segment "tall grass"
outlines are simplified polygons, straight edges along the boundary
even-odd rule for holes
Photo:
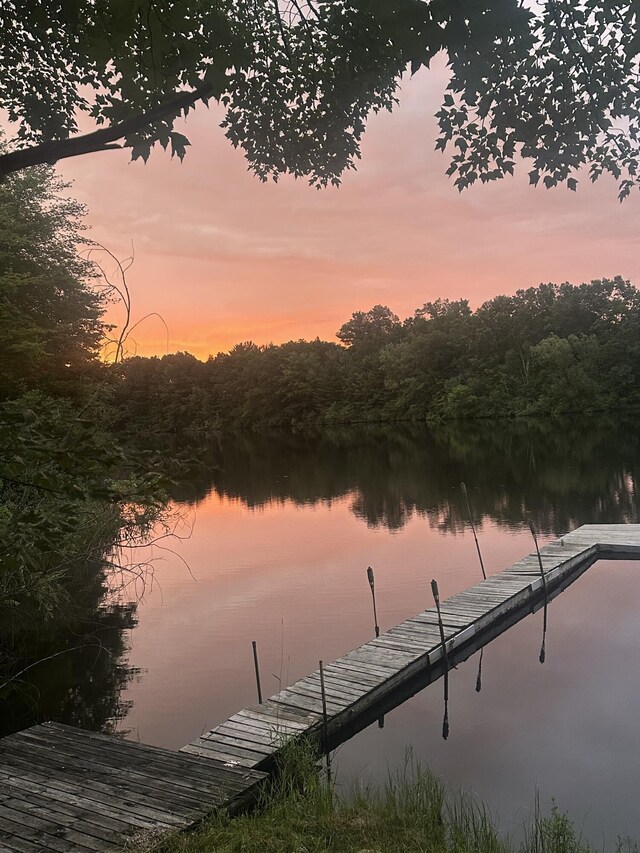
[[[195,832],[156,839],[140,849],[169,853],[304,853],[493,853],[597,853],[579,835],[570,819],[554,805],[549,815],[543,815],[537,802],[531,824],[517,843],[503,837],[488,810],[471,796],[463,794],[452,795],[438,779],[408,756],[403,771],[391,776],[383,787],[356,786],[343,796],[320,775],[316,755],[310,747],[298,744],[284,748],[279,773],[264,792],[258,808],[254,812],[231,818],[221,813],[209,819]],[[638,853],[638,847],[628,839],[619,839],[615,853]]]

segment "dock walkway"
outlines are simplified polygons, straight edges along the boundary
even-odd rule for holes
[[[203,761],[188,755],[54,723],[46,723],[0,739],[0,851],[79,853],[119,850],[132,838],[152,832],[190,828],[221,806],[233,811],[248,803],[256,794],[265,774],[254,770],[226,766],[220,762]]]
[[[585,525],[541,548],[541,557],[545,578],[543,582],[537,553],[532,553],[512,566],[441,602],[448,665],[464,659],[533,610],[544,604],[545,591],[549,601],[599,558],[640,558],[640,524],[619,525]],[[445,662],[436,607],[418,614],[323,667],[329,745],[335,745],[411,694],[411,685],[417,683],[414,692],[444,674]],[[246,768],[269,770],[283,745],[289,740],[303,735],[322,741],[324,732],[320,675],[319,670],[304,677],[264,702],[242,710],[183,748],[182,752],[205,756]]]
[[[317,670],[260,704],[246,708],[176,752],[52,723],[39,725],[0,740],[0,853],[19,853],[122,850],[131,838],[152,831],[188,829],[220,807],[232,813],[253,801],[285,742],[303,737],[324,741],[324,728],[320,674]],[[446,649],[444,654],[436,609],[425,610],[324,667],[328,745],[340,742],[416,691],[444,674],[448,667],[470,655],[535,609],[548,603],[599,558],[640,559],[640,525],[586,525],[541,548],[544,583],[537,554],[533,553],[509,568],[441,602]]]

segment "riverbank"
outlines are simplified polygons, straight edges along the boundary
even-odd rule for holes
[[[345,794],[319,774],[314,756],[297,748],[285,761],[281,776],[264,795],[256,811],[231,819],[222,814],[212,817],[192,833],[170,837],[164,836],[132,848],[140,853],[278,853],[417,853],[577,853],[608,849],[621,853],[637,853],[638,845],[630,839],[616,839],[595,848],[582,839],[575,823],[553,804],[547,814],[542,813],[538,804],[532,804],[531,817],[523,827],[518,841],[505,837],[487,809],[469,794],[451,792],[430,772],[408,758],[403,772],[390,777],[383,787],[355,787]]]

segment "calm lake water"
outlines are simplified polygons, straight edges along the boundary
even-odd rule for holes
[[[11,710],[14,729],[44,716],[121,733],[146,742],[176,749],[256,699],[251,642],[257,640],[264,692],[268,695],[370,638],[374,632],[366,567],[375,569],[379,621],[382,631],[431,604],[430,580],[436,578],[444,598],[481,579],[460,483],[467,483],[488,573],[500,571],[533,549],[527,521],[534,520],[543,542],[583,523],[638,521],[637,485],[640,472],[640,438],[633,423],[582,421],[489,424],[432,431],[415,427],[357,428],[311,435],[234,436],[219,442],[174,495],[175,536],[130,556],[150,563],[141,580],[129,586],[119,605],[103,611],[85,638],[66,638],[67,647],[83,646],[30,671],[30,702],[19,693]],[[476,793],[499,817],[502,828],[514,832],[530,814],[537,791],[545,808],[554,796],[560,808],[568,810],[590,840],[613,849],[617,835],[640,837],[640,727],[640,563],[599,562],[550,605],[545,664],[538,663],[543,613],[528,617],[484,649],[481,692],[476,691],[479,654],[459,666],[450,678],[450,737],[442,740],[442,681],[430,686],[386,716],[384,728],[370,727],[337,749],[333,763],[340,783],[385,781],[389,771],[403,767],[407,749],[452,785]]]

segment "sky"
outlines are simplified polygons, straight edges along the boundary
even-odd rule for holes
[[[605,177],[592,186],[585,174],[575,194],[563,187],[552,190],[529,187],[526,163],[514,177],[459,193],[445,173],[449,158],[434,149],[437,132],[435,117],[447,77],[442,66],[404,79],[397,110],[370,118],[357,171],[346,173],[341,187],[317,191],[299,179],[263,184],[249,172],[241,152],[233,149],[218,126],[223,115],[216,107],[196,109],[183,126],[192,143],[183,164],[158,148],[146,164],[129,162],[127,151],[104,152],[63,161],[58,170],[73,183],[72,194],[87,205],[90,236],[122,259],[135,250],[135,261],[126,278],[132,294],[133,322],[152,312],[161,315],[169,329],[154,315],[137,326],[129,343],[129,352],[148,356],[187,350],[202,359],[246,340],[265,345],[299,338],[334,340],[336,332],[353,312],[384,303],[403,319],[430,300],[467,298],[474,308],[491,297],[548,281],[577,283],[620,274],[640,286],[640,195],[619,204],[614,180]]]

